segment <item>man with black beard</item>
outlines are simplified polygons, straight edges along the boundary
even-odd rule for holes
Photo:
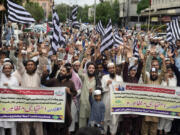
[[[80,61],[75,61],[73,64],[73,70],[77,73],[78,73],[80,66]]]
[[[69,63],[66,63],[64,66],[66,67],[68,71],[67,75],[68,79],[72,80],[73,84],[74,82],[75,88],[78,94],[74,97],[73,96],[73,100],[71,105],[71,109],[72,121],[70,128],[69,126],[69,131],[71,132],[75,132],[75,123],[78,122],[78,118],[79,106],[79,97],[81,90],[82,84],[81,80],[79,76],[75,71],[76,69],[78,72],[78,63],[80,66],[80,62],[78,61],[76,61],[72,64],[75,66],[71,67],[73,66]]]
[[[41,79],[41,83],[46,86],[49,87],[66,87],[66,99],[65,118],[65,123],[61,124],[62,123],[47,123],[47,134],[50,135],[50,134],[54,135],[58,135],[60,134],[65,135],[69,135],[69,130],[68,130],[70,125],[71,125],[72,120],[71,113],[71,105],[72,99],[77,93],[75,89],[74,83],[70,80],[70,75],[68,75],[69,68],[67,66],[63,66],[60,68],[60,72],[57,78],[58,79],[54,78],[49,80],[46,80],[47,76],[48,76],[48,72],[45,70],[44,69],[43,75]]]
[[[146,59],[144,59],[144,63],[142,73],[142,77],[145,84],[160,85],[161,85],[162,82],[164,78],[166,70],[165,62],[165,58],[164,55],[160,54],[160,58],[162,59],[162,63],[163,63],[161,67],[161,72],[162,73],[158,74],[158,69],[154,67],[151,68],[150,72],[150,76],[148,76],[145,72],[145,67]],[[150,133],[150,135],[156,135],[157,133],[157,128],[159,119],[158,117],[146,116],[145,116],[142,121],[141,135],[148,135],[148,130]]]
[[[20,52],[18,57],[17,66],[17,71],[20,76],[21,84],[22,87],[31,88],[40,88],[41,81],[40,81],[42,73],[42,70],[45,65],[47,65],[47,59],[41,52],[39,59],[39,64],[37,67],[37,63],[32,60],[28,60],[25,64],[24,66],[23,63],[23,57],[21,51]],[[35,131],[35,135],[43,135],[43,129],[42,122],[19,122],[18,125],[19,128],[21,128],[16,131],[21,132],[22,135],[30,135],[31,130],[34,129]],[[20,134],[19,132],[18,134]]]
[[[103,101],[106,107],[104,123],[105,134],[107,131],[109,125],[111,135],[115,135],[117,130],[118,125],[119,115],[111,115],[110,108],[110,84],[111,86],[112,82],[114,82],[118,81],[119,82],[123,82],[123,81],[122,77],[116,74],[116,69],[114,63],[109,63],[107,66],[109,74],[103,76],[102,79],[102,86],[104,94],[103,97]]]
[[[80,110],[79,117],[80,115],[79,122],[79,128],[87,126],[88,119],[90,116],[90,110],[91,108],[89,100],[89,91],[94,91],[96,86],[95,69],[95,64],[91,62],[87,63],[86,68],[86,72],[84,72],[83,67],[87,61],[87,60],[85,57],[82,62],[78,73],[82,81],[82,86],[80,100]]]

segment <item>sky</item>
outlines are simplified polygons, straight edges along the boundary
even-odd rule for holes
[[[85,4],[88,5],[93,5],[95,0],[54,0],[56,5],[57,4],[65,3],[69,5],[73,5],[77,4],[81,6],[84,6]],[[96,0],[96,3],[99,3],[99,0]]]

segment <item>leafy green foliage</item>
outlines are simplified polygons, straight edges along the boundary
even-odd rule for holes
[[[83,7],[79,7],[78,10],[78,17],[77,15],[78,19],[82,19],[80,20],[85,23],[90,22],[89,18],[88,17],[88,11],[89,7],[90,6],[86,5]]]
[[[150,5],[150,0],[142,0],[138,3],[137,8],[137,13],[140,14],[142,10],[143,10],[149,7]]]
[[[66,4],[58,4],[56,7],[57,13],[59,16],[60,22],[65,22],[67,17],[68,19],[71,11],[70,10],[70,6],[69,6]]]
[[[44,18],[44,12],[43,8],[39,5],[39,3],[28,2],[30,3],[26,3],[25,8],[27,11],[31,13],[31,14],[37,22],[39,22],[43,20]]]
[[[96,12],[97,10],[96,15],[96,22],[97,22],[101,20],[101,21],[103,25],[107,24],[110,18],[112,19],[112,23],[113,21],[114,23],[115,13],[111,5],[110,6],[110,2],[106,2],[108,1],[104,2],[103,2],[97,5]]]

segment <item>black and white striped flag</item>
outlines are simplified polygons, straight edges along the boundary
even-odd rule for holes
[[[175,41],[178,39],[180,39],[180,29],[178,21],[178,19],[174,20],[167,24],[167,32],[166,41],[170,42],[171,44],[175,44]]]
[[[139,58],[139,50],[137,44],[138,40],[136,39],[135,38],[133,45],[133,56]]]
[[[56,53],[58,48],[61,48],[59,47],[65,45],[65,39],[62,35],[62,33],[59,22],[60,22],[59,19],[59,17],[56,11],[54,9],[53,11],[53,29],[52,44],[51,50],[49,54],[50,55],[51,55]]]
[[[168,24],[167,22],[167,28],[166,41],[167,41],[171,44],[173,44],[174,38],[173,40],[172,32],[170,26],[169,22]]]
[[[101,21],[99,21],[95,28],[95,29],[100,35],[104,36],[105,32],[104,27],[102,25]]]
[[[35,22],[34,18],[33,18],[29,12],[27,12],[25,8],[15,3],[10,0],[7,0],[8,12],[8,18],[10,21],[24,24],[30,24]]]
[[[114,46],[116,47],[120,47],[118,46],[123,45],[123,39],[119,34],[117,27],[114,31],[114,36],[113,34],[114,42]]]
[[[113,47],[113,41],[114,43],[113,37],[112,26],[111,19],[110,19],[106,29],[105,32],[105,33],[102,40],[100,48],[100,52],[102,53],[103,51],[112,47]]]
[[[75,6],[72,11],[72,27],[75,28],[79,29],[80,28],[80,24],[77,20],[77,16],[78,12],[77,13],[78,9],[78,6]]]

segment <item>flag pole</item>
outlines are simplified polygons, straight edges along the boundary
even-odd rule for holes
[[[150,1],[149,13],[148,20],[148,32],[150,28],[150,22],[151,10],[151,0]]]
[[[0,37],[0,41],[1,39],[0,44],[0,49],[2,46],[2,38],[3,34],[2,36],[3,28],[3,24],[4,16],[4,12],[2,10],[2,17],[1,15],[2,19],[1,24],[0,28],[1,26],[0,31],[1,29],[0,33],[1,31]],[[2,5],[4,6],[4,0],[2,1]]]
[[[94,27],[96,24],[96,0],[94,0]]]

